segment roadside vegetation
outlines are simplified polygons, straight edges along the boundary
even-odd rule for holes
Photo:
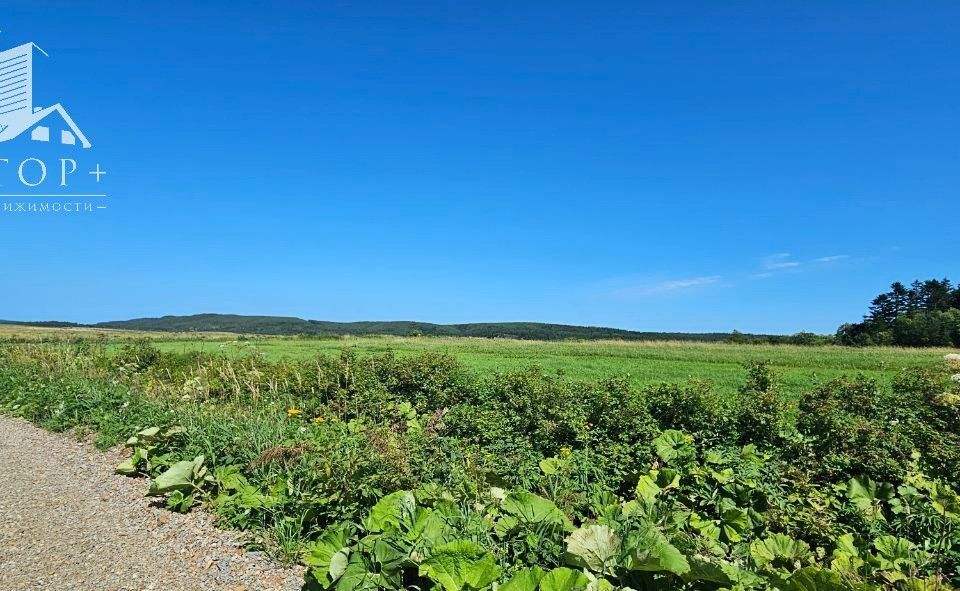
[[[117,347],[80,339],[69,343],[8,344],[0,349],[0,408],[56,431],[92,431],[99,446],[127,445],[131,456],[116,471],[151,479],[150,493],[174,512],[207,506],[223,526],[251,531],[251,543],[279,559],[307,563],[307,589],[590,590],[626,589],[937,590],[960,586],[960,504],[955,489],[960,463],[960,370],[957,359],[898,369],[888,381],[860,375],[813,380],[799,394],[784,394],[776,367],[757,361],[740,368],[740,388],[723,392],[698,379],[636,387],[625,379],[577,380],[536,367],[506,372],[474,372],[442,352],[366,354],[351,350],[305,359],[266,360],[255,349],[243,354],[162,351],[146,340]]]

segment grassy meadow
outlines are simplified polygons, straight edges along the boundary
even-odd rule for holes
[[[744,381],[746,362],[768,360],[781,377],[785,392],[796,394],[816,382],[844,375],[864,374],[886,383],[899,370],[910,367],[927,367],[937,364],[949,350],[932,349],[809,347],[782,345],[745,345],[712,343],[593,341],[557,342],[431,337],[348,337],[336,339],[316,339],[267,338],[239,341],[235,340],[178,338],[166,341],[162,338],[154,343],[162,350],[176,352],[199,350],[237,356],[255,349],[271,360],[286,358],[300,360],[320,355],[336,355],[346,347],[367,354],[394,352],[399,355],[441,352],[451,355],[471,370],[483,373],[514,371],[536,365],[549,373],[561,373],[571,379],[590,381],[613,377],[623,377],[637,387],[663,382],[681,382],[692,378],[710,381],[720,391],[734,392]]]
[[[300,361],[321,355],[335,356],[345,349],[352,349],[362,354],[394,353],[401,356],[443,352],[452,356],[469,369],[479,373],[508,372],[539,366],[546,372],[577,380],[592,381],[614,377],[624,378],[636,387],[665,382],[673,383],[696,379],[710,381],[718,391],[733,392],[743,383],[745,363],[768,360],[780,377],[785,392],[796,396],[816,383],[841,376],[865,375],[886,384],[901,369],[936,365],[950,349],[919,349],[888,347],[866,347],[858,348],[831,346],[809,347],[790,345],[702,343],[661,341],[639,342],[615,341],[541,341],[448,337],[402,337],[384,336],[317,338],[242,336],[230,333],[175,333],[75,328],[63,329],[0,325],[0,339],[15,337],[30,340],[55,340],[75,338],[106,339],[114,350],[129,340],[147,338],[160,350],[179,353],[197,351],[236,357],[257,351],[270,361],[288,359]]]

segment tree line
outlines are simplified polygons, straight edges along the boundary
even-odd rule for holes
[[[837,340],[839,344],[856,346],[887,345],[915,347],[960,346],[960,285],[954,286],[948,278],[913,282],[909,287],[900,282],[893,283],[890,290],[875,297],[871,302],[868,313],[861,322],[844,324],[837,330]]]

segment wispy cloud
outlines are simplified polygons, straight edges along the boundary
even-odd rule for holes
[[[666,281],[656,286],[657,291],[668,291],[687,288],[694,287],[716,283],[722,278],[718,275],[694,278]]]
[[[646,284],[634,285],[615,290],[610,294],[616,297],[622,297],[650,295],[694,288],[718,283],[723,278],[719,275],[705,276],[670,280]]]
[[[846,259],[848,259],[850,255],[832,255],[830,256],[825,256],[815,259],[816,262],[821,263],[828,263]]]
[[[802,263],[790,260],[791,254],[789,253],[780,253],[764,257],[763,262],[765,268],[769,270],[785,269],[799,267]]]

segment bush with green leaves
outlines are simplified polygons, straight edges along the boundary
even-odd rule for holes
[[[852,479],[833,500],[859,519],[880,526],[845,532],[852,524],[839,525],[837,536],[817,548],[794,536],[777,506],[795,501],[765,469],[771,459],[750,445],[738,450],[699,449],[688,434],[667,430],[653,441],[660,464],[641,477],[630,499],[608,494],[597,497],[590,516],[574,521],[550,500],[527,491],[492,488],[469,499],[435,488],[391,493],[374,505],[358,526],[348,522],[332,525],[313,543],[306,558],[308,590],[329,590],[431,588],[455,591],[506,589],[513,591],[631,589],[846,591],[877,589],[950,589],[949,579],[956,576],[957,527],[960,516],[960,499],[947,484],[930,480],[912,468],[909,482],[898,489],[866,479]],[[916,542],[903,527],[919,513],[935,519],[934,530]]]

